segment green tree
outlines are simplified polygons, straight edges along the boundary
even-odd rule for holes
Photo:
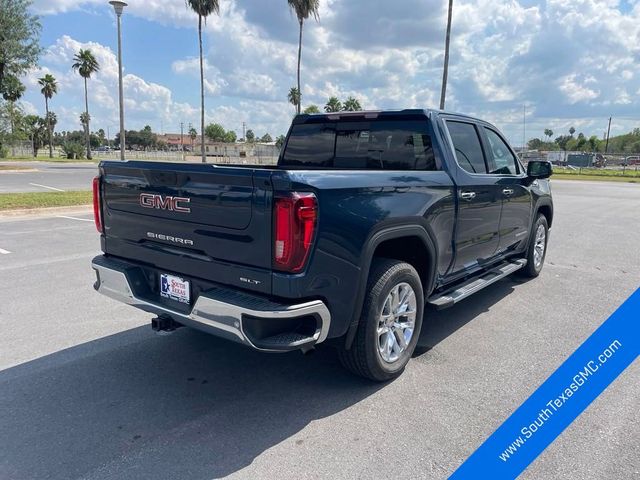
[[[344,102],[343,106],[343,110],[346,111],[361,111],[362,109],[360,102],[355,98],[351,96]]]
[[[235,131],[230,130],[225,133],[224,140],[225,143],[236,143],[237,139],[237,135]]]
[[[74,62],[71,68],[75,71],[83,78],[84,82],[85,110],[86,115],[85,134],[86,140],[87,158],[91,160],[90,129],[90,118],[88,104],[88,92],[87,81],[91,76],[93,74],[99,71],[100,67],[98,62],[92,53],[89,49],[84,50],[80,49],[78,53],[74,55]]]
[[[306,107],[303,113],[308,114],[316,114],[320,113],[320,110],[318,106],[316,105],[311,105],[307,107]]]
[[[324,108],[325,112],[329,113],[340,112],[342,109],[342,104],[338,98],[334,96],[330,97],[327,103]]]
[[[301,83],[300,79],[301,67],[301,58],[304,20],[305,21],[312,15],[318,22],[319,18],[319,10],[320,0],[288,0],[289,6],[295,13],[299,23],[299,43],[297,69],[297,89],[299,96],[295,111],[300,115],[301,109]]]
[[[205,132],[205,115],[204,92],[204,72],[203,53],[202,30],[203,18],[206,24],[206,18],[212,14],[219,14],[219,0],[186,0],[186,5],[198,15],[198,33],[199,49],[201,100],[201,132]],[[205,135],[202,135],[201,142],[201,155],[202,163],[206,163],[205,139]]]
[[[550,139],[553,135],[554,132],[550,129],[549,130],[548,128],[544,130],[544,135]]]
[[[530,140],[529,140],[527,144],[528,149],[532,150],[536,150],[540,149],[544,146],[544,142],[540,139],[538,138],[534,138]]]
[[[191,140],[192,151],[193,150],[193,146],[195,141],[197,137],[197,131],[194,127],[190,127],[188,133],[189,136]]]
[[[568,141],[573,137],[566,135],[562,135],[558,137],[556,137],[555,142],[561,149],[566,151],[567,149],[567,145]]]
[[[27,0],[0,0],[0,93],[4,93],[4,78],[9,75],[19,76],[36,65],[41,51],[39,44],[39,38],[41,27],[38,16],[32,14],[28,11],[33,1]]]
[[[223,126],[219,124],[212,123],[205,127],[205,137],[214,142],[224,142],[225,138],[226,132]]]
[[[246,133],[246,141],[249,143],[253,143],[255,140],[256,139],[255,134],[253,131],[254,130],[248,129]]]
[[[299,113],[300,102],[301,100],[299,91],[296,87],[292,87],[289,92],[287,97],[290,104],[291,103],[294,107],[297,113]]]
[[[43,146],[47,135],[47,124],[46,120],[36,115],[27,115],[24,119],[22,129],[23,127],[24,132],[32,142],[33,154],[34,158],[37,157],[38,150]]]
[[[590,148],[592,152],[594,152],[598,151],[599,142],[600,142],[597,136],[593,135],[594,136],[589,137],[588,141],[589,147]]]
[[[283,146],[285,142],[286,138],[284,135],[281,135],[277,137],[276,142],[276,147],[280,150]]]
[[[41,92],[45,98],[45,104],[46,114],[45,118],[47,122],[47,127],[49,147],[49,157],[53,158],[52,134],[52,130],[50,122],[49,111],[49,101],[57,92],[58,87],[56,79],[51,74],[47,74],[38,80],[39,85],[42,87]]]
[[[266,133],[260,140],[261,143],[270,143],[274,141],[269,133]]]
[[[15,134],[15,123],[16,108],[15,103],[21,98],[25,91],[25,87],[15,75],[6,75],[4,81],[4,87],[2,92],[2,96],[9,104],[9,109],[10,129],[12,136]]]
[[[570,136],[573,136],[576,130],[573,126],[571,128],[570,126],[569,132]]]

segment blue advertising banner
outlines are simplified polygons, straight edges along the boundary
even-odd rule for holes
[[[637,358],[640,352],[640,288],[620,307],[543,383],[449,478],[456,480],[474,479],[482,477],[495,479],[515,479],[549,445]]]

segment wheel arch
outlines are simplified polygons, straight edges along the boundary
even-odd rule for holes
[[[371,235],[366,243],[361,259],[361,271],[354,312],[345,339],[345,348],[349,349],[353,342],[360,319],[371,266],[374,258],[389,258],[406,262],[412,265],[418,273],[423,284],[423,291],[426,299],[434,287],[436,275],[437,261],[437,249],[436,245],[427,229],[420,225],[404,225],[402,226],[388,227],[377,231]]]
[[[535,221],[535,219],[539,213],[545,216],[549,228],[551,228],[553,221],[553,216],[554,214],[553,209],[553,205],[550,200],[545,199],[541,199],[536,206],[535,214],[533,220],[531,221]]]

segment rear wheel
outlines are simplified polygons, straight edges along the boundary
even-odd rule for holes
[[[414,352],[421,331],[424,302],[424,298],[420,276],[410,264],[396,260],[386,259],[376,259],[373,263],[367,286],[367,292],[358,329],[353,344],[349,350],[340,350],[340,357],[342,364],[355,374],[377,381],[387,381],[400,375]]]
[[[548,236],[548,225],[545,215],[539,214],[533,227],[526,258],[527,264],[521,271],[522,275],[529,278],[534,278],[538,276],[543,268],[547,250]]]

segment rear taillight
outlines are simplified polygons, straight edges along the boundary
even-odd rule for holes
[[[103,233],[103,227],[101,211],[100,178],[96,176],[93,180],[93,208],[95,225],[99,233]]]
[[[274,256],[273,267],[277,270],[293,273],[297,273],[303,270],[310,253],[316,229],[318,208],[316,195],[309,193],[294,193],[284,197],[276,197],[274,208]]]

